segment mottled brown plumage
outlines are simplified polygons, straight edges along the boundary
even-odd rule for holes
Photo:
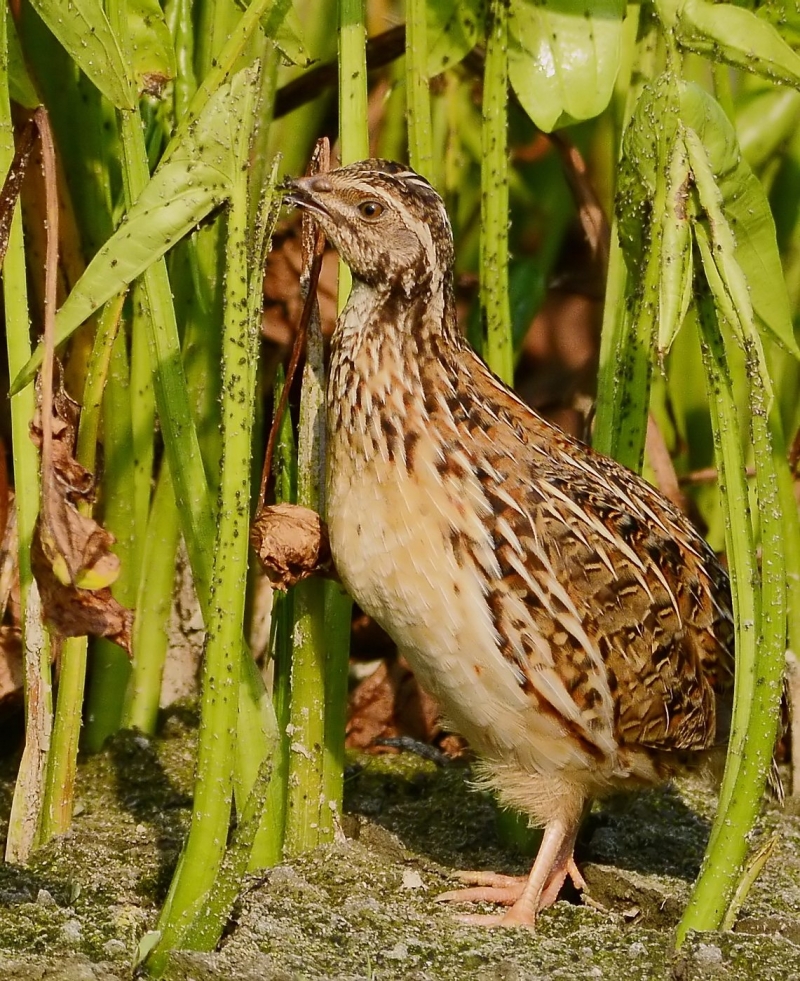
[[[684,766],[703,763],[727,739],[733,667],[731,614],[727,578],[709,547],[682,514],[641,478],[576,441],[538,416],[491,374],[458,333],[452,286],[453,239],[441,199],[424,179],[394,163],[371,160],[291,183],[290,199],[311,211],[354,274],[353,290],[333,337],[328,394],[329,462],[327,512],[332,553],[341,579],[362,607],[392,635],[420,680],[440,701],[451,725],[466,737],[478,755],[481,782],[546,829],[541,849],[527,880],[471,874],[474,887],[447,894],[449,900],[491,899],[513,906],[500,922],[532,925],[537,911],[554,901],[567,874],[582,885],[571,855],[581,815],[589,800],[610,790],[659,783]]]

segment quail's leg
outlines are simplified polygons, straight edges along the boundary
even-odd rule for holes
[[[475,925],[534,926],[536,913],[554,903],[568,874],[578,890],[585,890],[585,883],[574,862],[573,851],[579,822],[568,823],[556,817],[545,828],[541,845],[530,873],[527,877],[511,877],[489,872],[462,872],[458,876],[472,887],[447,892],[436,898],[439,902],[493,902],[511,907],[505,914],[491,915],[474,914],[459,918]]]

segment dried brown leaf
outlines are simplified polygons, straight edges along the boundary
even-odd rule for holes
[[[41,549],[58,580],[65,585],[72,585],[85,589],[99,589],[109,586],[119,575],[119,558],[110,550],[115,538],[89,516],[78,511],[77,505],[92,503],[94,490],[94,477],[74,457],[80,408],[59,385],[53,397],[51,455],[49,461],[42,452],[42,514],[38,529]],[[31,427],[31,438],[40,447],[45,446],[40,404]]]
[[[4,625],[0,627],[0,709],[4,710],[14,705],[21,704],[23,699],[23,681],[21,631],[18,626]]]
[[[32,569],[39,588],[44,619],[55,630],[63,636],[80,636],[89,635],[106,637],[119,645],[130,655],[132,638],[133,612],[117,602],[108,587],[94,589],[82,588],[72,583],[64,583],[56,574],[42,546],[41,525],[37,522],[31,548]]]
[[[34,532],[31,554],[32,568],[39,587],[45,621],[63,636],[95,635],[109,638],[130,653],[133,613],[120,605],[113,597],[109,587],[119,574],[120,560],[111,550],[115,538],[85,512],[93,500],[94,476],[74,458],[80,409],[59,384],[53,395],[50,420],[43,417],[41,391],[36,416],[31,425],[31,438],[42,450],[42,507]],[[45,424],[49,423],[49,454],[44,451],[47,444]]]
[[[374,672],[354,689],[350,697],[346,738],[348,747],[362,749],[374,747],[377,740],[406,735],[423,742],[432,742],[440,733],[438,704],[417,683],[411,670],[402,658],[382,662]]]
[[[250,540],[266,573],[275,587],[284,590],[313,575],[325,575],[330,573],[332,563],[327,528],[316,512],[301,506],[285,503],[261,508],[251,527]]]

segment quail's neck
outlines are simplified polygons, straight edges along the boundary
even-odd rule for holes
[[[352,292],[338,322],[334,338],[334,347],[342,347],[352,354],[364,344],[378,343],[389,348],[395,348],[416,361],[430,357],[439,358],[446,356],[448,349],[460,350],[464,342],[457,323],[451,273],[419,283],[412,289],[401,289],[396,286],[368,284],[354,279]]]
[[[456,379],[465,343],[457,325],[451,275],[447,274],[437,289],[419,289],[409,296],[401,292],[356,281],[347,304],[340,317],[332,339],[328,399],[329,425],[334,429],[365,430],[376,411],[384,418],[404,419],[411,402],[424,402],[431,386],[441,387],[447,378]]]

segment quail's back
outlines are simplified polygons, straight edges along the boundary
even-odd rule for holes
[[[456,899],[493,899],[513,906],[501,922],[532,924],[537,911],[554,900],[567,873],[581,883],[571,855],[582,811],[590,799],[611,789],[659,782],[683,766],[701,762],[727,739],[733,668],[731,612],[727,578],[710,549],[683,515],[640,477],[584,446],[535,414],[493,375],[462,339],[456,321],[452,282],[453,240],[442,200],[423,178],[398,164],[373,159],[292,183],[290,199],[311,211],[354,274],[353,290],[333,336],[327,403],[329,442],[327,515],[332,553],[341,579],[359,604],[386,629],[410,661],[420,681],[440,702],[449,721],[478,753],[483,782],[546,830],[531,876],[519,884],[504,877],[473,877],[480,887],[447,895]]]

